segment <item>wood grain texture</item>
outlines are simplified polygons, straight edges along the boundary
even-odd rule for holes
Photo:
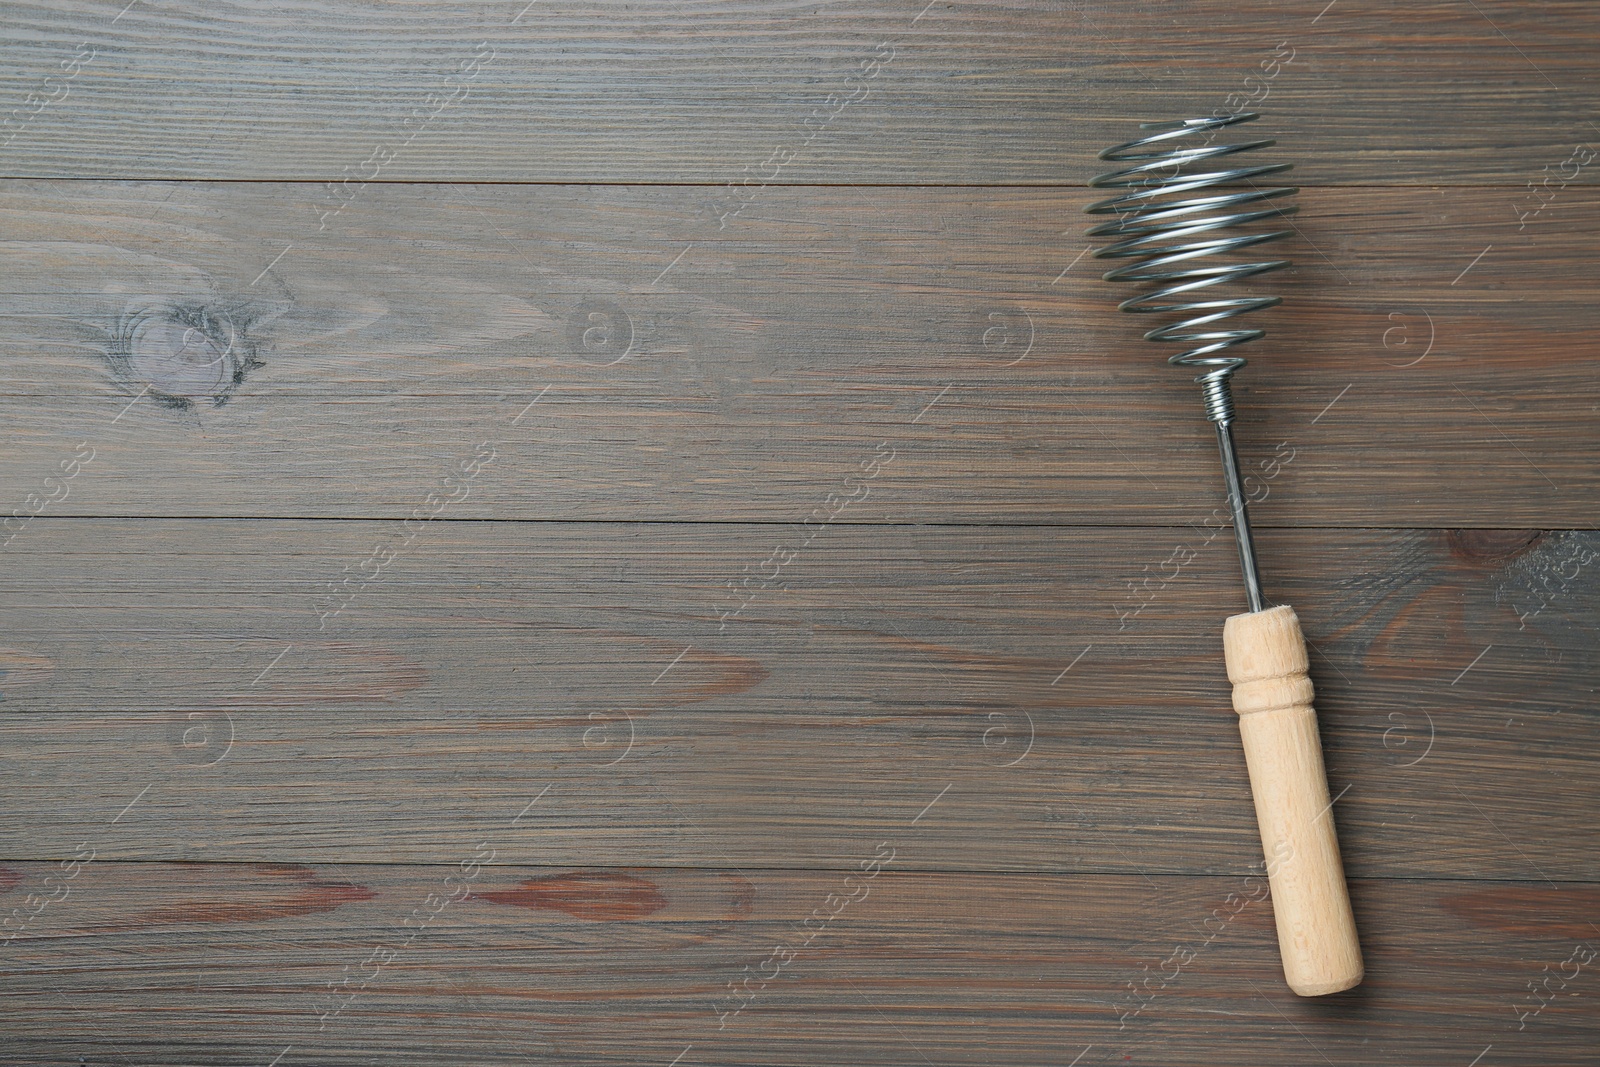
[[[1537,882],[1357,881],[1353,890],[1370,948],[1370,978],[1359,990],[1309,1003],[1281,989],[1269,910],[1260,879],[914,873],[896,869],[921,847],[915,829],[885,825],[882,838],[842,871],[701,871],[484,866],[402,867],[88,863],[0,954],[11,1010],[1,1063],[195,1063],[284,1065],[525,1062],[767,1064],[1040,1062],[1047,1046],[1061,1063],[1282,1064],[1288,1057],[1337,1064],[1464,1064],[1491,1043],[1500,1064],[1581,1063],[1600,1030],[1582,985],[1593,979],[1595,888]],[[11,887],[0,904],[44,887],[59,865],[7,865]],[[1528,986],[1560,972],[1569,991],[1535,1014]],[[462,860],[480,855],[477,838],[461,836]],[[855,861],[886,858],[869,878]]]
[[[60,856],[150,786],[150,793],[95,846],[114,858],[447,862],[460,834],[487,834],[548,787],[507,858],[516,862],[674,866],[828,866],[873,840],[881,821],[914,814],[948,786],[950,814],[909,863],[963,870],[1238,872],[1260,862],[1260,845],[1220,651],[1223,619],[1239,602],[1231,545],[1181,530],[839,526],[805,538],[794,526],[435,522],[371,580],[361,562],[404,534],[398,523],[37,519],[8,549],[0,603],[6,613],[4,774],[13,782],[11,856]],[[1585,699],[1600,670],[1595,638],[1595,536],[1281,529],[1260,534],[1268,589],[1296,602],[1313,645],[1327,757],[1348,866],[1353,874],[1596,878],[1595,782],[1585,769],[1596,726]],[[352,573],[359,578],[350,597],[332,595]]]
[[[82,441],[96,457],[52,515],[281,515],[401,518],[484,441],[495,456],[450,518],[801,521],[836,491],[855,496],[841,521],[1179,524],[1206,520],[1222,493],[1196,387],[1114,302],[1125,295],[1083,259],[1082,190],[772,190],[725,236],[694,220],[703,188],[377,187],[320,234],[303,184],[22,183],[3,195],[13,298],[0,326],[10,461],[1,477],[12,510]],[[1591,527],[1600,501],[1600,383],[1588,354],[1592,304],[1585,270],[1600,203],[1578,188],[1520,234],[1507,189],[1306,190],[1290,254],[1300,266],[1273,281],[1289,305],[1257,315],[1269,332],[1237,379],[1247,483],[1259,525]],[[862,497],[851,483],[876,456],[891,456]]]
[[[272,4],[148,1],[128,9],[89,0],[28,0],[7,5],[8,61],[0,93],[21,115],[4,136],[3,173],[22,176],[531,181],[743,183],[747,178],[801,183],[1074,183],[1094,172],[1097,150],[1122,140],[1131,125],[1253,103],[1271,107],[1311,181],[1521,184],[1596,136],[1586,119],[1600,98],[1591,58],[1600,43],[1600,14],[1581,0],[1524,5],[1501,0],[1405,5],[1347,0],[1320,16],[1321,4],[1204,1],[1157,5],[887,1],[796,4],[775,0],[642,4],[580,0],[472,2]]]
[[[610,1064],[1417,1065],[1577,1064],[1593,1057],[1599,942],[1595,690],[1600,681],[1600,382],[1592,363],[1598,10],[1581,2],[1003,2],[367,0],[19,0],[0,15],[0,847],[0,1065]],[[1139,121],[1250,108],[1303,189],[1267,335],[1236,383],[1268,599],[1300,608],[1367,982],[1310,1003],[1282,987],[1256,824],[1220,652],[1222,619],[1242,608],[1211,441],[1188,377],[1165,365],[1086,254],[1085,183]]]
[[[1286,982],[1300,996],[1320,996],[1347,990],[1362,981],[1362,955],[1344,876],[1309,675],[1309,649],[1292,607],[1282,605],[1229,617],[1224,628],[1224,654],[1251,783]]]

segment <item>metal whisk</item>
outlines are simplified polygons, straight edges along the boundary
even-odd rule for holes
[[[1281,303],[1275,296],[1213,296],[1211,287],[1253,278],[1287,266],[1287,260],[1242,260],[1232,255],[1287,236],[1290,230],[1259,226],[1297,211],[1281,201],[1299,190],[1291,187],[1256,185],[1257,180],[1289,170],[1291,163],[1252,165],[1213,162],[1274,145],[1273,139],[1213,144],[1219,130],[1258,118],[1247,113],[1142,125],[1150,134],[1100,152],[1100,159],[1132,165],[1094,178],[1090,187],[1126,190],[1085,210],[1116,218],[1091,228],[1089,236],[1114,239],[1094,253],[1096,258],[1133,260],[1103,275],[1106,280],[1155,283],[1156,287],[1118,305],[1128,312],[1183,316],[1144,334],[1150,340],[1192,345],[1168,362],[1197,369],[1206,417],[1215,425],[1250,611],[1226,620],[1223,644],[1263,842],[1286,978],[1294,992],[1309,996],[1337,992],[1360,983],[1363,967],[1335,833],[1314,709],[1305,642],[1292,607],[1264,608],[1232,426],[1235,414],[1230,379],[1247,361],[1229,349],[1263,336],[1263,330],[1221,327],[1229,319]]]
[[[1100,159],[1134,165],[1093,178],[1090,187],[1130,190],[1087,207],[1088,214],[1115,214],[1118,219],[1091,228],[1088,236],[1118,239],[1094,253],[1095,258],[1138,260],[1104,274],[1105,281],[1161,282],[1161,287],[1120,303],[1122,311],[1191,316],[1147,332],[1146,339],[1198,345],[1169,359],[1173,365],[1206,368],[1198,377],[1207,417],[1215,424],[1249,607],[1258,613],[1264,606],[1231,426],[1235,412],[1229,379],[1247,360],[1225,350],[1264,336],[1262,329],[1210,329],[1233,317],[1282,303],[1280,297],[1252,296],[1199,300],[1186,297],[1210,287],[1261,275],[1289,265],[1287,260],[1195,264],[1195,260],[1235,252],[1288,236],[1288,229],[1223,235],[1219,232],[1295,213],[1297,206],[1272,202],[1298,192],[1294,187],[1257,188],[1256,179],[1290,170],[1290,163],[1194,170],[1210,161],[1276,144],[1273,139],[1224,144],[1186,143],[1190,139],[1259,117],[1250,113],[1142,125],[1143,129],[1160,131],[1100,152]],[[1199,196],[1188,193],[1243,183],[1249,187]]]

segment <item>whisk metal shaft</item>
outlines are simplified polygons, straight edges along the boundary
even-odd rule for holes
[[[1215,425],[1224,471],[1236,542],[1250,612],[1263,611],[1264,601],[1257,570],[1253,541],[1240,474],[1237,455],[1231,431],[1231,421],[1217,421]]]

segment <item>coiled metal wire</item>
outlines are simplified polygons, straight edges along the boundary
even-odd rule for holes
[[[1217,329],[1217,324],[1246,313],[1282,303],[1279,296],[1248,296],[1184,299],[1221,284],[1265,274],[1289,265],[1287,259],[1249,262],[1205,260],[1283,238],[1290,230],[1220,232],[1294,214],[1297,206],[1275,202],[1299,191],[1293,187],[1259,187],[1256,179],[1290,170],[1293,164],[1212,165],[1212,161],[1275,145],[1272,139],[1211,144],[1218,130],[1257,119],[1257,113],[1246,113],[1141,125],[1152,134],[1101,151],[1099,159],[1133,165],[1093,178],[1090,187],[1128,190],[1085,208],[1088,213],[1115,215],[1115,219],[1092,227],[1088,236],[1115,239],[1092,254],[1097,258],[1137,260],[1105,273],[1106,281],[1158,282],[1158,288],[1120,303],[1121,311],[1188,316],[1145,333],[1147,339],[1196,346],[1169,358],[1170,364],[1203,369],[1198,378],[1208,419],[1225,426],[1235,417],[1229,379],[1247,360],[1226,350],[1264,336],[1262,329]],[[1190,196],[1224,186],[1244,187]]]

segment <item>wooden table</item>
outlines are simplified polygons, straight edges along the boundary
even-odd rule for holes
[[[0,681],[5,813],[2,1062],[18,1064],[901,1064],[1545,1064],[1595,1062],[1599,953],[1600,381],[1593,358],[1600,13],[1588,2],[1306,3],[602,2],[215,3],[172,0],[12,0],[3,29],[4,481]],[[1303,187],[1278,308],[1236,382],[1268,596],[1297,606],[1313,645],[1324,745],[1369,977],[1352,993],[1302,1001],[1283,987],[1247,781],[1220,655],[1221,619],[1243,608],[1212,441],[1189,376],[1165,366],[1084,252],[1094,154],[1148,121],[1245,107]]]

